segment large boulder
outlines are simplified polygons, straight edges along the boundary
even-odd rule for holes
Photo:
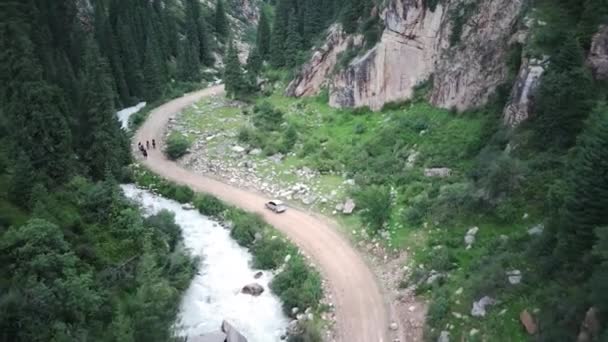
[[[471,315],[474,317],[483,317],[486,315],[488,307],[497,303],[496,300],[488,296],[484,296],[479,300],[473,303],[473,306],[471,311]]]
[[[224,320],[221,327],[222,332],[226,334],[226,338],[225,342],[247,342],[247,339],[234,328],[231,324]]]
[[[252,283],[247,285],[246,285],[242,288],[241,292],[245,294],[248,294],[253,296],[257,296],[261,295],[264,291],[264,287],[257,283]]]
[[[526,310],[523,310],[520,314],[520,321],[524,327],[527,333],[532,335],[537,333],[537,326],[535,321],[531,314]]]
[[[601,329],[601,325],[599,319],[599,312],[597,308],[591,306],[586,313],[583,322],[582,322],[579,334],[577,338],[577,342],[585,342],[598,341],[599,336]]]

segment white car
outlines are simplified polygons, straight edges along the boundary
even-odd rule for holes
[[[287,208],[283,202],[279,200],[272,200],[268,202],[265,205],[266,208],[276,213],[281,213],[285,212]]]

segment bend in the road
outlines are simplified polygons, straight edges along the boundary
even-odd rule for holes
[[[134,146],[139,141],[155,139],[159,142],[158,149],[150,151],[149,156],[143,163],[154,172],[172,181],[189,186],[195,191],[209,193],[228,203],[261,215],[265,220],[287,236],[302,250],[312,258],[329,284],[332,300],[335,305],[337,321],[336,333],[339,341],[348,342],[366,342],[387,341],[387,307],[382,295],[382,291],[374,275],[362,257],[350,244],[346,238],[336,231],[325,221],[303,211],[292,208],[283,214],[277,215],[265,210],[263,205],[267,199],[259,194],[247,191],[192,172],[165,158],[161,151],[164,143],[163,138],[169,118],[183,109],[204,97],[223,94],[223,86],[219,86],[188,94],[169,102],[153,110],[146,121],[136,133],[133,139]],[[134,148],[134,153],[139,156]]]

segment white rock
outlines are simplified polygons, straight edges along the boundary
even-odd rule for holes
[[[543,224],[539,224],[533,227],[528,230],[528,234],[532,236],[537,236],[542,234],[544,230],[544,226]]]
[[[345,214],[351,214],[356,206],[354,200],[350,198],[348,198],[344,204],[343,207],[343,211],[341,211]]]
[[[520,283],[522,279],[522,275],[520,270],[510,270],[512,271],[507,271],[506,274],[508,278],[509,283],[513,285],[516,285]]]
[[[467,249],[470,249],[475,241],[476,235],[479,230],[479,228],[477,227],[471,227],[467,232],[464,239],[465,243]]]
[[[233,152],[241,153],[245,151],[245,148],[244,148],[240,146],[236,145],[231,148]]]
[[[496,300],[488,296],[484,296],[478,301],[473,303],[473,306],[471,311],[471,315],[475,317],[484,317],[486,314],[486,307],[496,304]]]
[[[424,170],[424,175],[427,177],[434,177],[443,178],[447,177],[451,175],[452,171],[450,168],[428,168]]]
[[[449,336],[449,332],[447,331],[441,331],[440,335],[437,341],[438,342],[448,342],[450,341]]]
[[[394,331],[398,330],[398,324],[395,322],[391,322],[389,326],[390,330]]]

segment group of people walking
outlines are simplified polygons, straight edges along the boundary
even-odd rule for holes
[[[144,158],[147,158],[148,154],[148,150],[150,149],[150,141],[146,141],[145,146],[140,142],[138,142],[138,147]],[[156,143],[155,139],[152,139],[152,148],[155,149],[156,149]]]

